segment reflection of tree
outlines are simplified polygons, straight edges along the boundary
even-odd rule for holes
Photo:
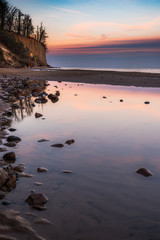
[[[20,99],[18,105],[19,103],[20,108],[16,109],[13,109],[13,113],[14,115],[15,121],[19,122],[23,120],[26,116],[31,116],[31,115],[33,112],[33,105],[32,107],[33,101],[32,102],[31,98],[26,98],[24,99]]]

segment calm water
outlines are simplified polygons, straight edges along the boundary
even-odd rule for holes
[[[14,150],[17,155],[17,163],[25,163],[25,173],[33,174],[34,178],[21,178],[17,185],[16,189],[9,194],[7,199],[11,201],[9,208],[19,210],[26,217],[37,232],[47,240],[123,240],[127,239],[146,240],[160,240],[160,193],[159,189],[160,183],[160,89],[111,86],[70,83],[64,83],[50,82],[50,86],[46,89],[47,93],[53,93],[58,89],[61,93],[59,102],[55,103],[49,102],[44,105],[38,105],[32,110],[17,112],[17,116],[14,120],[12,126],[18,129],[15,134],[23,139]],[[49,199],[46,211],[32,210],[24,201],[33,189],[46,195]],[[141,167],[145,167],[154,173],[153,177],[146,178],[134,172]],[[49,145],[56,143],[64,143],[69,139],[75,139],[75,143],[61,149],[53,148]],[[39,217],[43,217],[51,221],[53,225],[38,225],[33,222]],[[41,166],[48,168],[48,173],[37,173],[36,169]],[[42,113],[46,120],[35,119],[34,112]],[[36,141],[43,138],[51,140],[42,144]],[[72,170],[73,174],[65,174],[61,173],[65,169]],[[34,186],[37,181],[42,182],[43,186]],[[36,216],[27,216],[26,212],[32,212]],[[150,105],[145,105],[143,101],[150,101]],[[121,98],[125,102],[119,102]]]

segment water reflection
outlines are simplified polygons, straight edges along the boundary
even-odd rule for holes
[[[17,128],[17,134],[22,138],[22,142],[17,146],[16,151],[18,158],[17,162],[24,162],[26,171],[34,175],[34,179],[25,179],[19,183],[16,189],[11,196],[12,201],[18,203],[15,208],[24,212],[28,212],[28,206],[24,204],[24,199],[29,193],[31,189],[42,192],[49,198],[46,212],[36,213],[42,217],[46,218],[54,224],[54,228],[49,226],[44,229],[36,225],[37,232],[47,239],[67,240],[84,239],[90,240],[121,239],[128,239],[132,238],[140,240],[153,239],[159,239],[160,235],[159,226],[159,218],[160,212],[158,208],[160,196],[158,189],[160,181],[160,166],[159,162],[160,150],[159,146],[160,138],[159,130],[160,112],[159,113],[160,89],[147,89],[141,88],[97,85],[49,82],[50,86],[46,89],[47,93],[55,94],[55,88],[60,91],[59,101],[54,104],[50,101],[45,104],[36,104],[36,107],[32,107],[33,99],[29,102],[23,100],[22,105],[28,104],[28,110],[15,110],[16,115],[12,127]],[[139,167],[146,167],[154,173],[154,177],[146,178],[135,173]],[[36,169],[41,166],[46,167],[49,171],[45,174],[37,173]],[[35,119],[34,115],[35,111],[43,114],[45,121],[41,118]],[[63,143],[63,149],[52,148],[51,144]],[[76,139],[73,145],[64,144],[69,139]],[[72,174],[66,175],[61,172],[65,169],[71,170]],[[35,186],[33,182],[43,182],[41,187]],[[50,140],[46,142],[37,142],[42,138]],[[145,105],[144,101],[150,101],[150,105]],[[34,226],[34,218],[29,219]],[[125,100],[120,103],[120,99]]]

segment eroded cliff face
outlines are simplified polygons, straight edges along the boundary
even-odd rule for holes
[[[29,49],[30,55],[32,57],[37,61],[40,65],[45,66],[47,65],[46,56],[46,50],[44,46],[40,43],[38,42],[34,39],[18,35],[19,34],[14,34],[15,38],[19,41],[21,41],[24,45],[24,47]]]

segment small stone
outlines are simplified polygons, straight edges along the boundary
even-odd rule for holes
[[[34,102],[38,103],[42,103],[43,104],[47,102],[48,100],[45,98],[38,98],[34,100],[36,101]]]
[[[7,153],[4,155],[3,156],[4,161],[14,163],[16,159],[16,156],[14,152],[10,152],[8,153]]]
[[[34,184],[37,186],[41,186],[44,185],[40,182],[35,182]]]
[[[48,220],[43,218],[39,218],[35,220],[35,223],[40,224],[50,224],[52,223]]]
[[[36,142],[42,142],[51,141],[46,139],[45,139],[41,139]]]
[[[35,113],[35,118],[39,118],[43,116],[43,115],[39,113]]]
[[[123,99],[120,99],[120,102],[123,102]]]
[[[62,173],[72,173],[72,171],[68,170],[63,170]]]
[[[63,144],[59,143],[60,144],[54,144],[50,146],[52,147],[63,148],[65,146]]]
[[[19,177],[25,177],[29,178],[33,177],[33,175],[24,173],[24,172],[20,173],[19,172]]]
[[[11,202],[7,200],[6,200],[1,203],[5,206],[8,206]]]
[[[48,169],[47,169],[43,167],[39,167],[38,169],[37,167],[37,172],[48,172]]]
[[[150,171],[145,168],[141,168],[136,171],[137,173],[142,175],[146,177],[150,176],[154,176],[153,175]]]
[[[144,104],[150,104],[150,102],[149,101],[145,101]]]
[[[20,139],[22,138],[20,138],[16,136],[9,136],[8,138],[7,136],[7,141],[10,142],[16,142],[16,143],[22,140]]]
[[[105,99],[108,97],[104,96],[102,97]]]
[[[37,106],[33,103],[31,104],[33,108],[34,107]]]
[[[44,194],[40,193],[33,193],[25,200],[29,205],[33,206],[37,206],[45,204],[48,200],[48,199]]]
[[[7,142],[9,143],[4,143],[5,146],[11,147],[15,147],[16,145],[16,143],[14,142]]]
[[[13,132],[17,130],[14,128],[11,128],[7,129],[11,132]]]
[[[72,140],[67,140],[65,143],[69,145],[73,144],[75,141],[74,139],[70,139]]]
[[[56,95],[52,94],[49,94],[48,97],[53,103],[56,103],[59,99]]]

